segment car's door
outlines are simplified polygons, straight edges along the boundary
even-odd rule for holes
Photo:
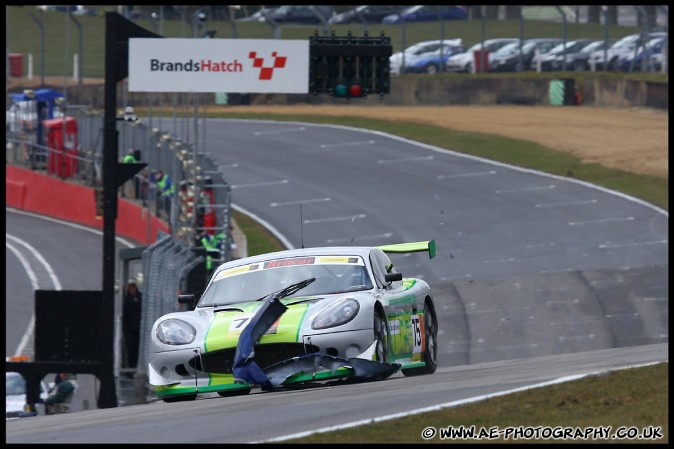
[[[385,274],[398,273],[388,256],[382,251],[378,249],[373,249],[370,254],[370,260],[376,283],[380,293],[380,300],[384,308],[389,332],[389,353],[390,361],[401,361],[412,360],[413,353],[419,353],[422,345],[416,294],[402,281],[385,282]]]

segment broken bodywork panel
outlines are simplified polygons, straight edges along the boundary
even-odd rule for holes
[[[262,298],[265,302],[240,335],[234,359],[233,372],[235,379],[256,385],[260,385],[263,390],[272,391],[287,383],[291,383],[316,379],[318,367],[323,367],[330,371],[333,377],[341,367],[343,375],[349,375],[357,378],[382,380],[395,373],[401,367],[399,363],[380,362],[357,357],[343,358],[320,353],[312,353],[282,361],[270,366],[263,370],[255,361],[254,345],[288,308],[278,300],[296,292],[312,283],[315,279],[311,278],[292,285],[285,289]]]

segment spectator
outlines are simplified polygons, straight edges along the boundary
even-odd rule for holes
[[[165,174],[161,169],[156,172],[156,181],[158,188],[158,203],[163,209],[166,213],[168,222],[170,221],[171,213],[171,204],[172,198],[174,194],[174,187],[172,181],[169,176]]]
[[[214,259],[220,260],[220,250],[219,239],[215,236],[206,232],[202,232],[202,237],[200,241],[201,245],[206,249],[206,267],[209,277],[212,271]]]
[[[131,148],[130,148],[127,153],[124,157],[122,162],[125,163],[134,163],[138,162],[135,156],[135,151]]]
[[[128,197],[136,199],[139,189],[138,182],[138,178],[134,177],[135,178],[127,182],[122,190],[122,197]],[[136,158],[136,152],[131,147],[127,152],[122,161],[122,163],[137,163],[138,161]]]
[[[123,304],[123,333],[126,349],[128,367],[135,368],[137,364],[139,349],[142,295],[134,281],[129,281],[124,297]]]
[[[215,235],[216,219],[216,214],[214,206],[215,202],[215,194],[213,188],[213,182],[211,177],[206,177],[204,180],[204,187],[200,194],[200,205],[198,212],[197,226],[200,233],[204,232],[211,235]]]
[[[233,251],[237,248],[234,240],[233,233],[233,226],[229,224],[226,235],[221,233],[217,235],[218,239],[218,243],[223,247],[222,251],[230,257],[230,259],[233,259]]]
[[[49,392],[49,396],[45,400],[46,415],[50,415],[58,413],[70,412],[70,407],[69,405],[78,386],[76,380],[76,376],[70,373],[66,373],[62,372],[57,375],[59,382],[55,384],[53,389]]]

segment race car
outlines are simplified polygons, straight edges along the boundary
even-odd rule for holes
[[[179,302],[191,305],[192,310],[169,313],[156,320],[152,327],[149,357],[149,382],[158,398],[168,402],[195,400],[198,394],[216,392],[221,396],[245,394],[258,387],[263,391],[272,391],[298,384],[339,379],[359,381],[382,380],[401,370],[407,376],[434,373],[437,367],[437,317],[430,287],[423,279],[403,277],[390,260],[388,253],[427,252],[431,259],[436,255],[435,240],[372,247],[356,246],[291,249],[224,262],[214,271],[203,294],[195,305],[194,295],[180,295]]]

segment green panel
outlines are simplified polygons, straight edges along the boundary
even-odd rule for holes
[[[245,326],[250,320],[256,311],[262,304],[258,302],[248,302],[234,305],[245,312],[233,311],[226,311],[216,313],[207,333],[204,343],[204,352],[208,352],[220,349],[235,347],[238,341],[238,337]]]
[[[305,303],[291,306],[288,309],[278,320],[278,326],[274,323],[267,334],[263,335],[259,343],[293,342],[299,341],[299,334],[302,322],[309,305]]]
[[[306,382],[339,378],[354,375],[354,369],[347,367],[341,367],[336,370],[334,374],[329,370],[317,372],[316,374],[312,373],[307,373],[301,372],[288,377],[284,383],[284,385],[294,384]]]
[[[550,105],[560,106],[564,104],[564,82],[561,80],[551,80],[549,86],[549,97]]]
[[[158,398],[162,398],[179,395],[188,394],[194,394],[198,390],[193,386],[186,387],[179,385],[173,386],[155,386],[154,389],[155,393]],[[206,386],[199,386],[198,391],[200,393],[204,393],[222,391],[241,390],[250,388],[250,385],[246,383],[233,383],[233,377],[230,383],[219,383]]]

